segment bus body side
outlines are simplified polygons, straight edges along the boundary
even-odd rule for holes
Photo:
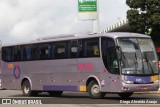
[[[106,35],[107,36],[94,37],[78,39],[60,41],[39,43],[24,45],[16,46],[6,46],[12,49],[15,48],[20,50],[15,52],[15,50],[5,50],[5,46],[2,49],[2,57],[7,60],[12,59],[12,53],[20,52],[16,55],[22,54],[18,59],[25,59],[23,60],[19,60],[15,59],[12,61],[2,61],[2,87],[6,89],[19,89],[23,88],[23,84],[28,80],[31,91],[42,92],[42,91],[47,92],[73,91],[77,91],[84,92],[88,91],[92,98],[99,98],[103,97],[107,93],[126,93],[125,96],[130,96],[133,92],[144,91],[154,91],[158,89],[158,84],[126,84],[122,82],[127,76],[121,74],[120,70],[120,66],[111,72],[108,64],[105,65],[104,54],[106,52],[102,52],[103,48],[102,43],[105,47],[105,39],[108,47],[105,49],[109,49],[111,41],[115,48],[117,44],[116,39],[111,37]],[[43,47],[33,49],[34,51],[27,49],[31,45],[35,45],[31,48],[41,45]],[[94,56],[94,49],[98,46],[99,50],[100,50],[98,54]],[[44,53],[43,57],[47,54],[47,58],[43,58],[39,57],[40,53]],[[11,55],[8,55],[4,52],[7,52]],[[130,32],[126,34],[130,36]],[[148,88],[143,90],[146,86]],[[95,93],[98,96],[94,96]],[[36,53],[38,50],[39,54]],[[27,86],[25,87],[28,91]],[[26,52],[24,55],[24,50]],[[32,57],[32,59],[27,59]],[[120,96],[124,96],[120,94]],[[113,54],[108,54],[111,55]],[[135,77],[138,78],[140,77]]]
[[[38,91],[87,91],[87,87],[85,86],[90,83],[88,82],[95,81],[100,85],[103,84],[103,77],[106,72],[105,68],[103,64],[102,58],[100,56],[100,52],[99,55],[94,57],[88,55],[80,56],[80,58],[65,58],[44,60],[18,61],[2,61],[2,87],[6,89],[21,89],[22,85],[25,80],[29,81],[31,86],[31,90]],[[97,45],[99,45],[99,42],[100,38],[95,38],[98,40]],[[109,85],[108,83],[108,88],[106,88],[109,93],[110,89],[109,91]],[[86,41],[91,42],[89,39],[85,39]],[[81,42],[84,40],[82,38]],[[3,49],[5,48],[4,46]]]

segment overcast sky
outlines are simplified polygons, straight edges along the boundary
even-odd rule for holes
[[[38,38],[38,37],[55,35],[60,34],[68,34],[80,32],[91,32],[92,30],[92,21],[79,21],[78,18],[78,0],[0,0],[0,39],[3,43],[6,42],[21,41],[28,40],[32,40]],[[126,19],[126,11],[130,8],[126,5],[125,1],[127,0],[99,0],[99,9],[100,29],[101,31],[105,29],[105,28],[118,22]]]

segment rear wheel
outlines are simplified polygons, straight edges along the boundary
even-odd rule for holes
[[[100,88],[97,82],[95,81],[91,81],[87,87],[88,92],[91,98],[97,99],[101,98],[105,98],[104,97],[106,93],[100,92]]]
[[[118,95],[122,98],[128,98],[134,93],[132,92],[128,92],[126,93],[119,93]]]
[[[51,91],[49,92],[48,92],[51,96],[56,97],[60,97],[63,93],[63,91]]]
[[[27,80],[23,82],[22,85],[22,91],[24,96],[35,96],[39,93],[38,92],[34,91],[31,90],[31,86],[29,81]]]

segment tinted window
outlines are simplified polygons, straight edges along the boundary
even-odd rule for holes
[[[109,71],[110,73],[115,74],[119,74],[118,63],[117,57],[116,53],[114,40],[109,38],[102,38],[102,55],[104,64]]]
[[[99,45],[99,38],[91,38],[93,39],[89,39],[79,40],[78,46],[79,44],[79,57],[99,57],[100,56]]]
[[[76,58],[77,57],[78,49],[78,40],[74,40],[70,42],[71,44],[70,52],[71,58]]]
[[[25,60],[31,60],[31,46],[28,45],[24,47],[24,50],[23,53],[24,51],[23,55],[25,55]]]
[[[21,50],[20,46],[17,46],[13,47],[13,49],[14,61],[18,61],[21,60]]]
[[[50,59],[51,58],[52,50],[51,44],[47,43],[49,44],[45,43],[47,44],[40,44],[38,48],[39,54],[40,59]]]
[[[54,44],[54,58],[57,59],[65,58],[66,56],[65,52],[66,52],[65,46],[66,48],[66,43],[64,42],[58,42]]]
[[[13,48],[11,47],[3,47],[2,50],[2,59],[5,61],[13,61],[14,56],[13,55],[13,50],[12,52]]]
[[[94,39],[86,40],[86,45],[87,45],[85,49],[86,49],[86,51],[85,56],[90,57],[99,57],[100,56],[99,45],[99,39],[97,38],[98,39]]]
[[[36,44],[32,44],[10,47],[3,47],[3,60],[8,61],[24,61],[39,60],[56,59],[73,58],[94,57],[98,57],[100,56],[99,47],[99,38],[93,38],[89,39],[75,40],[59,42],[47,43]]]

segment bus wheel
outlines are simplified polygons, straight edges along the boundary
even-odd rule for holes
[[[128,92],[126,93],[121,93],[117,94],[122,98],[126,98],[125,99],[129,97],[134,93],[132,92]]]
[[[31,86],[28,80],[27,80],[23,82],[22,85],[22,91],[24,96],[35,96],[39,93],[37,92],[35,92],[31,91]]]
[[[96,81],[91,81],[87,87],[88,92],[91,98],[95,99],[104,98],[104,97],[106,93],[100,92],[100,88]]]
[[[51,96],[56,97],[60,97],[62,95],[63,91],[51,91],[49,92],[48,92]]]

